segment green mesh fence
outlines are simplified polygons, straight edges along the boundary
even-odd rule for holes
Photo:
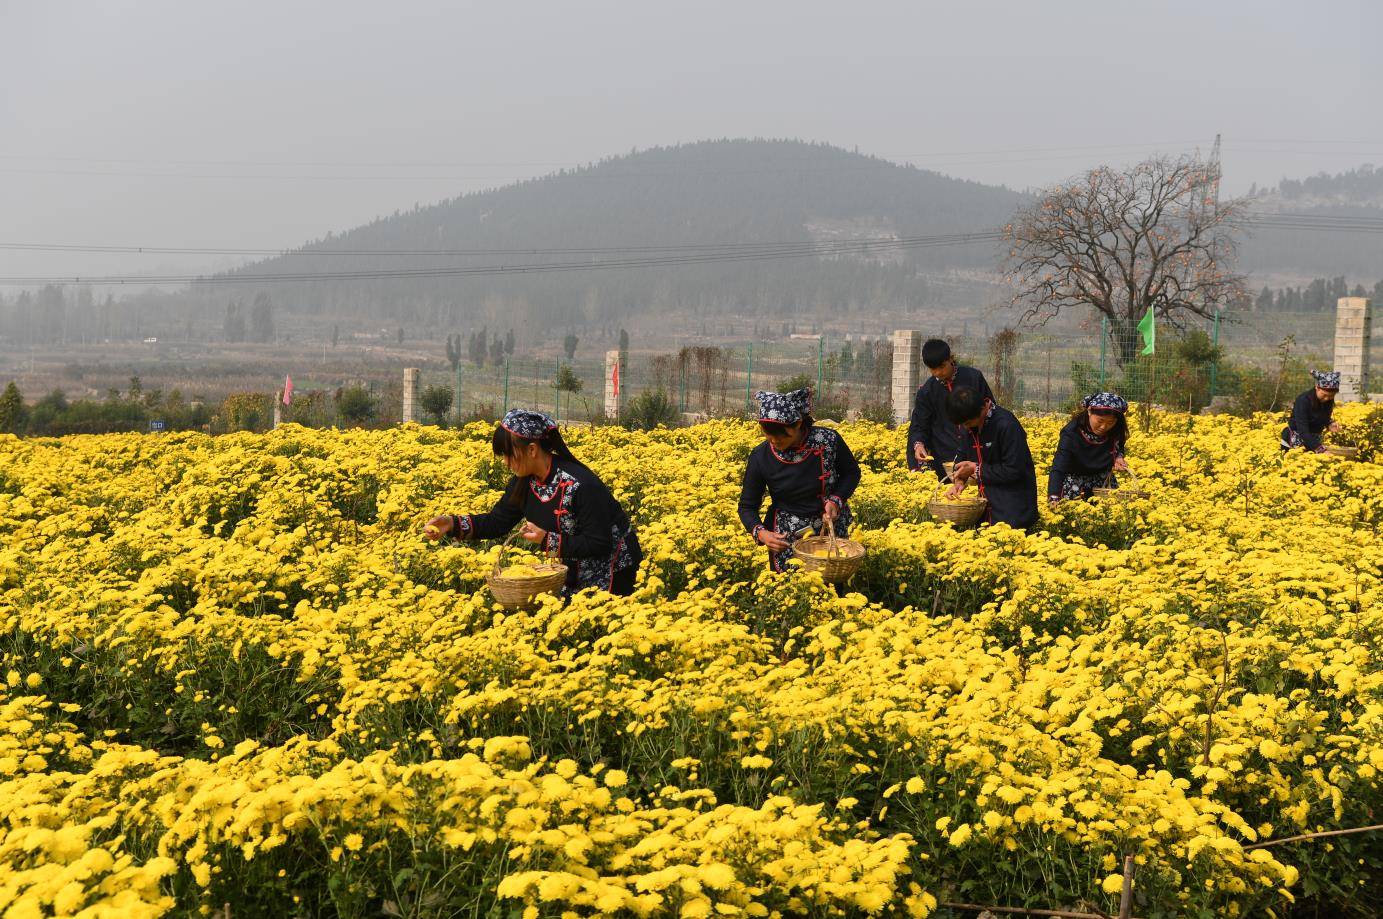
[[[1025,330],[1008,339],[977,327],[962,334],[943,334],[961,362],[981,368],[1002,403],[1028,411],[1063,411],[1088,392],[1113,389],[1131,400],[1196,410],[1218,398],[1234,398],[1252,383],[1294,393],[1308,383],[1304,368],[1331,364],[1334,313],[1289,314],[1240,314],[1196,321],[1179,330],[1160,322],[1155,353],[1145,355],[1140,334],[1113,335],[1107,322],[1081,328]],[[817,417],[835,419],[859,416],[885,421],[891,417],[892,343],[888,336],[827,334],[725,344],[698,344],[658,351],[631,349],[619,379],[623,406],[647,421],[673,424],[708,417],[741,416],[750,410],[754,391],[809,385],[816,391]],[[458,399],[448,413],[448,420],[493,419],[514,406],[539,408],[564,422],[597,422],[605,419],[606,369],[604,353],[510,358],[498,364],[461,364]],[[424,369],[421,387],[457,388],[457,377],[446,367]],[[1383,334],[1383,323],[1375,323],[1376,337]],[[421,420],[433,420],[420,409]]]

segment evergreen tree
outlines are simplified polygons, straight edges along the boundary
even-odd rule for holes
[[[363,425],[375,416],[377,406],[374,397],[362,386],[356,385],[344,389],[338,392],[336,399],[336,405],[338,413],[343,420],[349,424]]]
[[[274,324],[272,314],[272,308],[269,297],[266,292],[259,292],[256,296],[251,311],[249,332],[251,340],[260,343],[271,343],[274,339]]]
[[[475,366],[483,366],[487,357],[488,331],[483,327],[477,332],[472,333],[469,340],[468,357]]]
[[[225,316],[223,323],[223,336],[227,342],[238,343],[246,340],[246,323],[242,311],[242,304],[238,301],[232,301],[227,304]]]
[[[0,396],[0,433],[22,434],[26,425],[28,414],[22,395],[14,381],[10,381]]]
[[[421,407],[432,419],[435,424],[442,425],[453,404],[453,391],[448,387],[435,385],[426,387],[420,397]]]

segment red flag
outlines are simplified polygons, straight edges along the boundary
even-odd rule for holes
[[[282,397],[282,401],[285,406],[291,405],[293,386],[290,376],[286,375],[285,380]]]
[[[611,380],[612,382],[614,395],[617,396],[620,394],[620,362],[617,358],[613,365]]]

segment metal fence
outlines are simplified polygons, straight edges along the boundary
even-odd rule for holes
[[[1143,341],[1136,330],[1122,336],[1112,335],[1107,323],[1090,323],[1087,327],[1022,330],[1004,339],[1002,327],[972,328],[963,333],[936,332],[949,341],[960,362],[981,368],[1001,401],[1020,409],[1059,412],[1089,391],[1111,388],[1131,399],[1195,409],[1218,397],[1231,398],[1246,386],[1283,375],[1285,389],[1293,394],[1308,383],[1302,367],[1330,365],[1333,346],[1333,312],[1227,314],[1178,330],[1160,323],[1155,354],[1142,355]],[[818,416],[837,418],[849,414],[884,419],[889,416],[893,357],[891,340],[882,336],[845,336],[826,334],[727,344],[705,341],[659,352],[635,349],[628,353],[619,380],[625,407],[656,393],[664,411],[690,419],[742,414],[750,408],[754,391],[810,384],[817,393]],[[604,357],[579,354],[569,360],[563,355],[507,358],[500,364],[460,366],[460,400],[453,406],[452,417],[494,419],[513,406],[537,407],[564,421],[589,422],[605,417],[606,367]],[[448,369],[425,369],[421,386],[456,387],[456,376]],[[1375,342],[1383,333],[1382,323],[1375,330]]]

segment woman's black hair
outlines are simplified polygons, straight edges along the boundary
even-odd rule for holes
[[[492,447],[494,456],[502,458],[515,456],[529,444],[537,444],[541,449],[557,458],[581,465],[580,461],[574,457],[557,427],[548,428],[539,439],[523,438],[498,423],[492,436]],[[514,504],[521,503],[522,481],[516,477],[507,490],[504,498]]]
[[[1128,433],[1128,425],[1125,413],[1081,407],[1072,415],[1072,419],[1080,429],[1087,433],[1093,434],[1089,425],[1089,412],[1093,410],[1100,414],[1112,414],[1116,416],[1115,426],[1103,436],[1110,438],[1121,445],[1127,443]]]
[[[984,410],[985,398],[975,390],[968,387],[957,387],[947,394],[945,405],[946,415],[951,424],[962,425],[978,417]]]
[[[549,428],[538,440],[525,438],[515,434],[501,424],[496,426],[492,438],[492,447],[494,455],[498,457],[514,456],[529,444],[538,444],[543,450],[560,458],[575,462],[575,458],[566,444],[559,429],[555,427]]]
[[[764,433],[778,437],[785,436],[789,433],[789,426],[779,422],[769,421],[760,421],[759,424]],[[800,422],[802,426],[801,429],[804,432],[810,429],[814,422],[813,416],[809,413],[802,415]]]

